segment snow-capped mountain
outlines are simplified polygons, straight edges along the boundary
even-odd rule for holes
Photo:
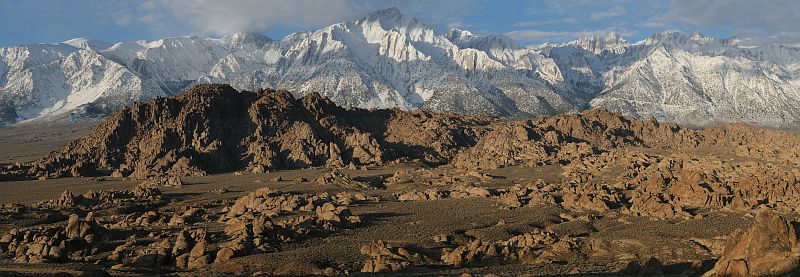
[[[280,40],[249,33],[234,33],[221,38],[177,37],[148,41],[109,43],[80,38],[54,44],[25,45],[0,48],[0,125],[29,120],[102,116],[132,102],[174,94],[195,83],[229,83],[238,89],[252,90],[259,87],[285,89],[298,94],[317,91],[344,106],[370,108],[428,109],[462,113],[482,113],[499,116],[540,116],[573,112],[596,107],[638,116],[698,125],[721,122],[744,122],[779,127],[799,127],[800,115],[794,108],[800,104],[800,49],[784,45],[740,46],[737,39],[717,39],[674,32],[659,33],[639,42],[629,43],[617,34],[596,35],[557,45],[523,48],[508,37],[497,35],[477,35],[465,30],[454,29],[440,34],[427,25],[392,8],[374,12],[360,19],[331,25],[316,31],[294,33]]]
[[[800,102],[800,89],[797,71],[800,54],[800,48],[771,45],[741,48],[727,40],[704,37],[698,34],[687,35],[675,32],[667,32],[654,35],[627,48],[625,54],[601,57],[606,69],[601,69],[605,82],[603,89],[591,101],[592,106],[621,112],[640,117],[655,117],[662,120],[699,125],[703,125],[727,122],[742,122],[775,127],[798,127],[800,123],[800,111],[795,108]]]

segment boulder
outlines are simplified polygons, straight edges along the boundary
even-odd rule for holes
[[[751,276],[774,276],[792,273],[796,273],[800,263],[797,234],[794,226],[791,222],[780,216],[764,209],[756,213],[755,222],[751,227],[744,229],[738,229],[731,234],[724,251],[712,270],[704,276],[724,276],[728,277]]]
[[[221,263],[229,261],[234,255],[234,251],[230,248],[221,248],[217,253],[216,256],[214,263]]]

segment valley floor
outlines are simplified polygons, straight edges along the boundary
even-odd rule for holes
[[[4,128],[0,128],[0,164],[19,162],[28,162],[45,156],[49,153],[88,133],[92,128],[99,123],[96,121],[86,121],[88,122],[74,123],[55,122],[49,123],[23,123]]]
[[[0,234],[7,234],[13,229],[59,225],[71,213],[77,213],[81,218],[91,211],[94,218],[112,234],[105,245],[88,254],[83,262],[26,264],[14,264],[8,256],[0,266],[1,276],[39,276],[61,272],[76,274],[91,268],[104,268],[114,275],[163,274],[194,276],[198,274],[285,274],[289,275],[358,273],[371,258],[360,251],[362,246],[382,241],[425,257],[420,259],[394,258],[393,262],[409,261],[409,266],[393,274],[428,276],[493,273],[503,276],[534,275],[578,276],[596,275],[600,276],[657,273],[676,276],[698,275],[712,267],[720,249],[721,239],[739,227],[748,227],[752,222],[752,216],[745,213],[717,211],[697,212],[703,216],[659,220],[615,212],[578,211],[555,204],[531,204],[513,209],[493,195],[517,184],[532,182],[537,179],[555,183],[561,174],[559,166],[530,167],[516,166],[483,172],[476,178],[468,178],[477,188],[486,188],[491,195],[465,195],[461,198],[399,201],[399,195],[412,191],[422,191],[433,188],[448,189],[470,175],[447,166],[428,170],[412,164],[405,164],[363,169],[342,169],[334,171],[326,168],[280,171],[269,173],[223,174],[182,179],[182,187],[160,187],[159,201],[134,199],[118,205],[81,207],[76,205],[42,207],[34,204],[49,199],[66,199],[61,194],[66,190],[77,196],[91,191],[136,189],[140,182],[123,178],[71,178],[0,183],[0,203],[19,202],[28,207],[24,213],[15,212],[9,204],[0,213]],[[184,229],[206,228],[211,249],[223,248],[227,225],[223,219],[229,216],[231,203],[263,187],[268,187],[282,195],[343,195],[351,200],[341,201],[360,221],[300,235],[287,242],[271,242],[268,248],[232,258],[224,267],[202,267],[196,270],[167,269],[158,272],[129,265],[108,270],[119,263],[108,258],[109,252],[121,245],[127,253],[138,253],[152,247],[152,243]],[[536,254],[513,257],[502,254],[449,263],[440,259],[443,253],[478,240],[486,242],[502,242],[527,233],[552,235],[556,241],[572,241],[563,249],[553,249],[545,244],[531,248]],[[166,224],[171,217],[193,207],[204,210],[190,224]],[[398,171],[417,172],[412,179],[387,182],[372,182],[391,178]],[[315,212],[290,210],[275,217],[274,221]],[[141,210],[141,204],[152,208],[152,219],[142,220],[150,210]],[[329,182],[321,179],[338,174]]]

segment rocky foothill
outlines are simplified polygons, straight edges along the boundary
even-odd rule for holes
[[[3,165],[0,174],[2,190],[40,188],[36,202],[0,198],[0,275],[163,274],[178,276],[213,275],[310,275],[395,274],[486,276],[616,274],[627,276],[771,276],[797,274],[800,263],[798,237],[800,194],[800,135],[737,124],[692,129],[653,120],[638,120],[605,111],[592,111],[532,120],[511,120],[420,111],[343,109],[315,93],[296,99],[287,91],[237,91],[226,85],[197,85],[179,95],[136,104],[114,114],[86,136],[36,161]]]
[[[138,103],[113,115],[86,136],[40,160],[5,167],[0,177],[7,180],[38,178],[42,179],[63,177],[98,176],[109,170],[111,176],[141,179],[169,176],[195,176],[236,171],[266,172],[278,169],[292,169],[319,166],[378,165],[393,161],[420,161],[432,164],[445,164],[459,149],[474,144],[481,132],[478,128],[493,120],[487,117],[473,116],[441,115],[424,111],[412,112],[397,110],[345,110],[315,93],[296,99],[287,91],[260,90],[256,92],[237,91],[226,85],[197,85],[174,97],[156,99],[148,103]]]

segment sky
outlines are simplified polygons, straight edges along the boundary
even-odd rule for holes
[[[794,0],[552,0],[255,0],[0,0],[0,46],[45,42],[59,42],[78,37],[85,37],[108,42],[150,40],[171,36],[192,35],[216,37],[233,32],[258,32],[277,40],[293,32],[317,29],[338,22],[357,19],[375,10],[397,6],[404,14],[416,17],[442,33],[453,27],[479,34],[502,34],[510,37],[522,45],[564,42],[589,35],[616,32],[629,41],[637,41],[658,32],[669,31],[698,32],[704,35],[720,38],[735,36],[743,41],[797,43],[800,39],[800,1]]]

